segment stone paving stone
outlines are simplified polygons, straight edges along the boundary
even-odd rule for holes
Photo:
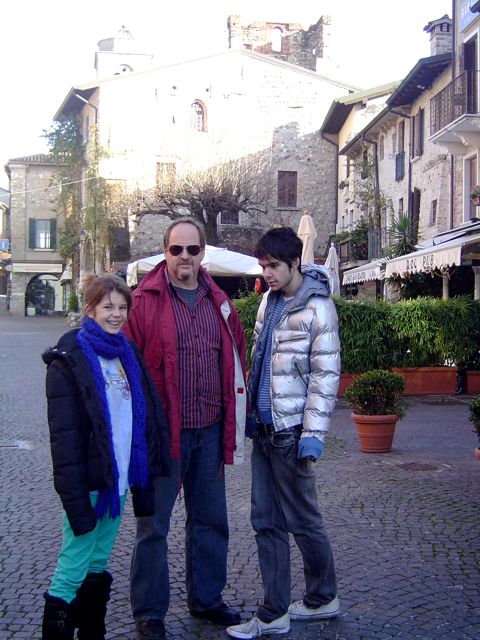
[[[480,608],[478,562],[480,557],[479,500],[479,463],[472,457],[475,441],[468,418],[468,397],[410,399],[406,416],[398,425],[391,454],[362,454],[358,447],[349,409],[339,400],[322,460],[317,465],[317,486],[322,513],[334,550],[342,612],[338,619],[305,624],[293,621],[291,632],[282,636],[287,640],[479,640]],[[44,396],[45,369],[39,355],[67,329],[62,319],[37,317],[13,320],[0,312],[0,477],[1,485],[0,550],[0,640],[39,640],[44,591],[48,585],[60,544],[61,504],[53,489]],[[247,443],[247,460],[243,466],[226,469],[231,535],[228,582],[224,600],[239,609],[246,620],[252,615],[262,596],[254,536],[249,523],[250,471]],[[170,534],[171,606],[166,619],[168,637],[177,640],[228,638],[223,629],[188,616],[184,579],[183,495],[175,505]],[[129,565],[136,526],[129,501],[110,563],[114,580],[107,618],[107,640],[135,638],[129,603]],[[300,554],[292,542],[292,600],[303,596],[303,569]],[[1,446],[18,442],[28,443],[25,447]]]

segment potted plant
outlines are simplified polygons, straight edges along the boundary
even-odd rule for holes
[[[392,444],[397,421],[403,416],[402,395],[405,385],[404,381],[401,375],[390,371],[377,369],[365,372],[355,377],[345,391],[345,400],[353,411],[351,416],[356,426],[361,451],[369,453],[381,453],[390,451]]]
[[[475,457],[480,460],[480,396],[477,396],[470,401],[469,404],[470,415],[469,419],[473,424],[474,428],[474,432],[476,433],[479,444],[474,450]]]
[[[480,204],[480,186],[476,185],[472,190],[470,194],[470,195],[472,202],[475,206],[479,206]]]

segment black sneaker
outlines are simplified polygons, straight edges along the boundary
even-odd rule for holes
[[[239,613],[233,609],[228,607],[224,602],[216,607],[208,610],[198,611],[190,610],[190,614],[195,617],[208,620],[213,623],[218,625],[227,627],[232,625],[239,624],[241,620],[241,617]]]
[[[137,640],[166,640],[166,634],[164,624],[161,619],[148,619],[144,620],[136,620]]]

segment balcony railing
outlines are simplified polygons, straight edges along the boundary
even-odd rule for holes
[[[430,135],[432,136],[443,128],[462,116],[468,114],[478,114],[477,96],[478,76],[479,71],[465,71],[431,99],[430,106]]]

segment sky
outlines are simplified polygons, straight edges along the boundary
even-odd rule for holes
[[[154,54],[155,66],[224,51],[228,48],[227,19],[229,15],[240,15],[243,21],[296,22],[307,28],[318,21],[321,15],[330,15],[332,19],[332,37],[331,56],[338,69],[338,78],[365,89],[405,77],[419,59],[430,55],[429,35],[422,30],[428,22],[452,13],[452,0],[404,0],[400,3],[392,3],[387,0],[294,0],[207,0],[203,3],[196,0],[133,0],[83,0],[79,3],[71,0],[17,0],[3,4],[1,13],[0,58],[2,65],[2,93],[0,99],[0,187],[8,188],[8,180],[3,168],[8,159],[47,151],[43,131],[50,128],[54,115],[72,86],[95,79],[94,58],[99,40],[113,36],[124,25],[138,41],[145,42],[146,51]]]

